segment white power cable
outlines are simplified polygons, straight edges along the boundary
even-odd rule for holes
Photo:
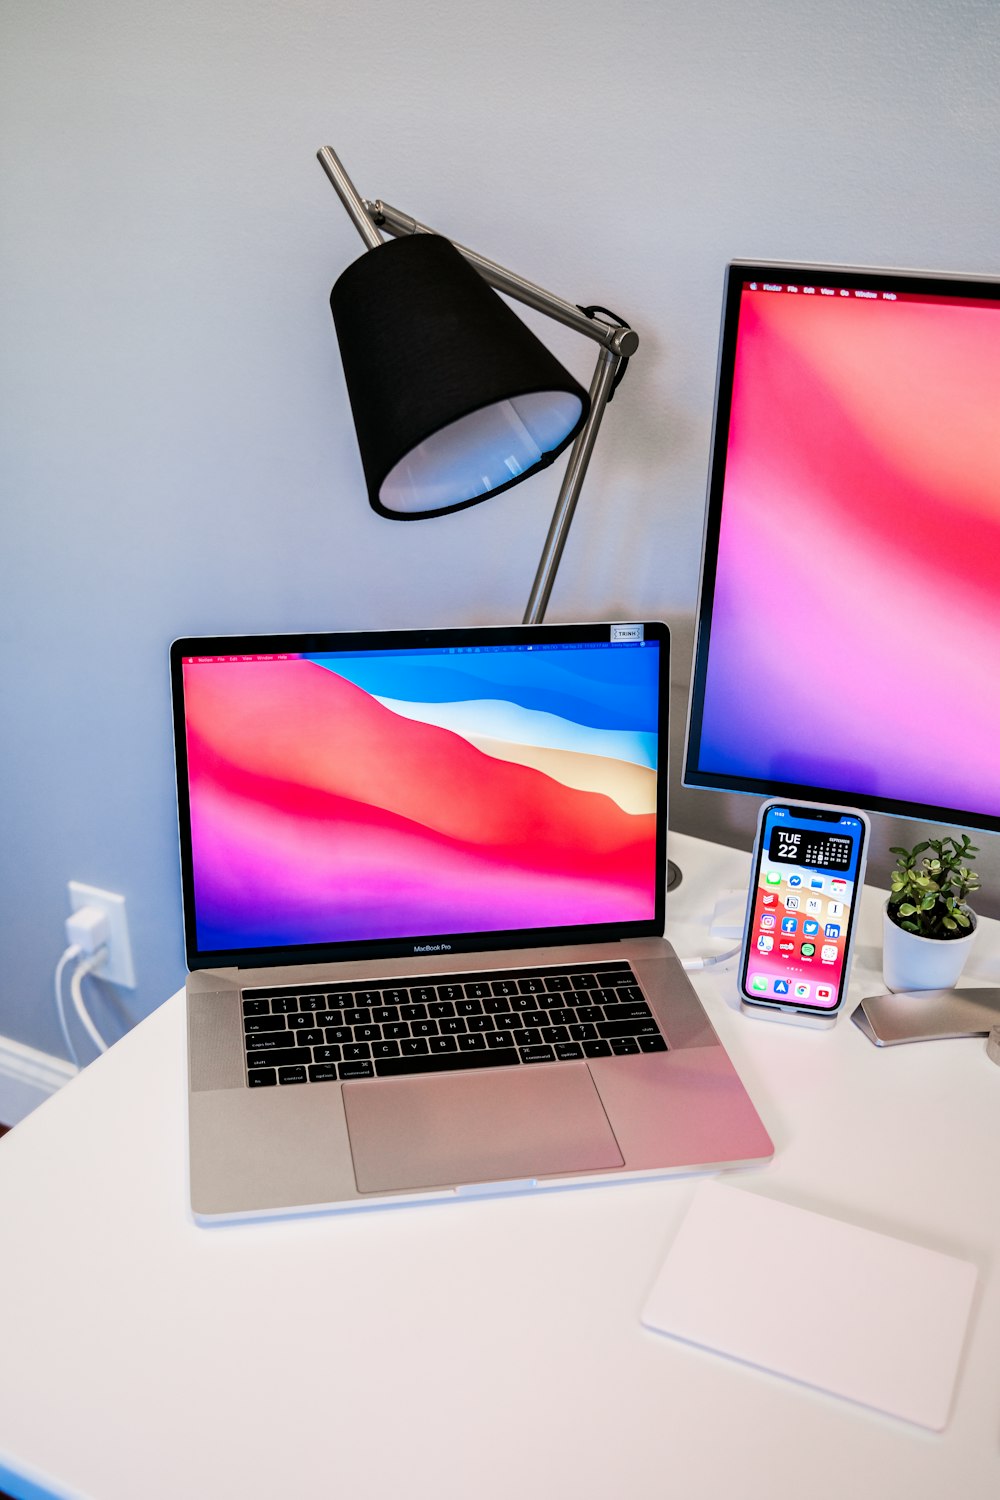
[[[102,1053],[108,1051],[108,1046],[95,1025],[86,1007],[82,992],[82,979],[89,973],[103,964],[108,956],[108,948],[103,946],[95,952],[81,959],[74,970],[70,982],[71,997],[79,1018],[98,1051]]]
[[[70,1034],[66,1016],[62,985],[63,977],[67,964],[73,959],[79,957],[82,951],[77,944],[70,944],[60,958],[56,967],[54,982],[56,1008],[68,1056],[79,1071],[80,1064],[78,1055]]]
[[[85,976],[105,964],[109,955],[109,923],[107,911],[89,904],[74,911],[65,923],[68,945],[57,963],[54,982],[57,1013],[69,1056],[78,1071],[81,1067],[79,1056],[69,1030],[63,994],[63,976],[69,961],[77,960],[70,982],[71,997],[78,1017],[98,1052],[107,1052],[108,1046],[91,1018],[83,996],[82,983]]]

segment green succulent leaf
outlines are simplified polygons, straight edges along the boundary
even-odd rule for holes
[[[966,898],[980,887],[980,877],[968,865],[979,851],[968,835],[923,839],[909,849],[896,845],[890,850],[896,857],[896,865],[889,876],[891,889],[888,908],[891,918],[903,929],[928,938],[953,939],[961,937],[974,926],[974,916],[965,905]]]

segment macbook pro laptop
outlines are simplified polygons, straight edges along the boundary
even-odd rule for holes
[[[774,1147],[664,934],[669,636],[662,623],[625,623],[180,639],[171,648],[187,978],[190,1182],[193,1215],[203,1222],[609,1181],[733,1165],[769,1158]]]

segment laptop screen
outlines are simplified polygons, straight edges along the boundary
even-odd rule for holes
[[[665,739],[667,633],[659,625],[602,625],[177,641],[172,648],[181,845],[188,958],[191,968],[454,950],[662,932],[665,796],[659,747]]]

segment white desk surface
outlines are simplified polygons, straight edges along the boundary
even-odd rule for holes
[[[847,1494],[918,1500],[996,1500],[1000,1490],[1000,1074],[979,1038],[876,1049],[845,1016],[829,1033],[745,1019],[735,1007],[731,967],[693,978],[777,1146],[773,1163],[737,1174],[740,1185],[974,1261],[980,1278],[951,1421],[940,1436],[643,1330],[639,1311],[699,1180],[691,1178],[209,1229],[194,1226],[187,1204],[183,1000],[178,994],[0,1142],[0,1491],[112,1500],[333,1495],[355,1500],[646,1497],[822,1500]],[[670,852],[685,874],[668,907],[668,933],[682,957],[707,951],[706,926],[719,890],[747,880],[749,856],[673,835]],[[866,891],[850,1003],[881,988],[879,893]],[[998,981],[1000,923],[986,923],[968,976]]]

